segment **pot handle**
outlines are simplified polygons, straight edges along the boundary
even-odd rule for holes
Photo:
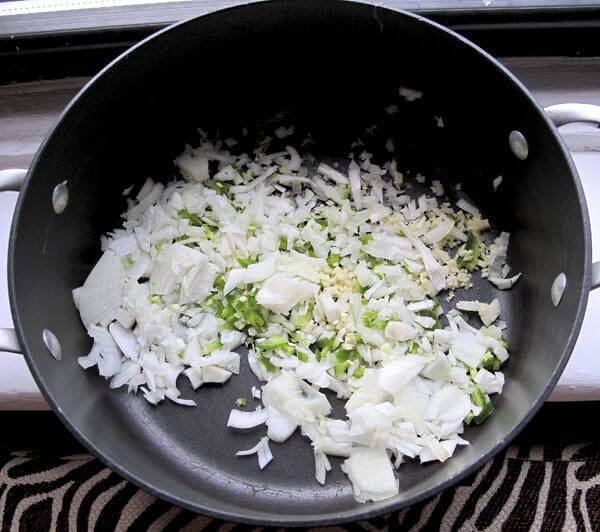
[[[556,127],[576,122],[588,122],[595,123],[600,125],[600,105],[576,103],[565,103],[549,106],[544,109]],[[600,262],[596,262],[592,264],[591,287],[592,290],[600,287]]]
[[[0,351],[15,353],[20,353],[22,352],[16,333],[14,329],[6,328],[0,328]]]
[[[7,169],[3,170],[0,170],[0,191],[19,191],[24,181],[27,174],[27,170],[23,169]]]
[[[591,104],[573,103],[566,103],[549,106],[545,108],[546,113],[555,125],[557,127],[570,123],[579,122],[588,122],[600,124],[600,106]]]
[[[27,172],[25,169],[7,169],[5,170],[0,170],[0,191],[18,191],[23,183]],[[6,328],[0,328],[0,351],[3,351],[15,353],[21,353],[21,349],[14,329]]]
[[[591,288],[592,290],[598,288],[600,288],[600,262],[596,262],[592,264],[592,269]]]

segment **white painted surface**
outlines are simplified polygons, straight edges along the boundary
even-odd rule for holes
[[[551,395],[550,400],[559,401],[600,400],[600,288],[590,294],[584,322],[576,345],[570,360],[557,386]],[[573,158],[577,166],[584,187],[592,229],[593,261],[600,261],[600,152],[578,152],[573,154]]]

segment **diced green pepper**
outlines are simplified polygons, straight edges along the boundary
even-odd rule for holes
[[[372,328],[378,316],[378,312],[374,310],[370,310],[362,314],[362,320],[364,325],[369,328]]]
[[[473,418],[476,424],[478,425],[484,422],[492,413],[494,409],[491,401],[488,395],[482,391],[478,387],[471,395],[471,399],[474,405],[478,406],[482,408],[481,412]]]
[[[178,216],[183,219],[187,219],[188,220],[190,225],[195,226],[200,226],[202,225],[202,221],[196,214],[192,213],[185,209],[182,209],[178,211]]]
[[[218,349],[222,347],[223,345],[220,339],[216,338],[208,344],[207,345],[202,351],[202,355],[207,355]]]
[[[203,301],[204,305],[213,307],[218,308],[222,308],[223,306],[221,301],[218,296],[218,294],[213,294],[209,296]],[[195,306],[199,307],[202,305],[196,305]]]
[[[236,259],[239,264],[244,268],[247,268],[249,265],[254,264],[258,262],[256,258],[246,258],[240,257]]]
[[[352,353],[351,351],[347,351],[340,349],[338,349],[333,353],[337,361],[341,363],[346,362],[352,358]]]
[[[330,253],[326,260],[330,268],[334,268],[339,265],[340,259],[340,255],[338,254]]]
[[[247,230],[247,235],[250,236],[254,236],[255,233],[258,228],[258,225],[255,223],[250,223]]]
[[[294,346],[288,342],[288,343],[280,347],[279,349],[282,351],[287,355],[291,355],[295,354],[296,350]]]
[[[217,311],[216,316],[224,320],[229,321],[229,318],[233,317],[235,314],[235,308],[230,304],[229,304],[225,306],[219,311]]]
[[[261,355],[258,359],[260,363],[264,366],[267,371],[273,373],[277,371],[277,367],[266,357]]]
[[[302,362],[308,362],[309,359],[308,354],[304,353],[305,352],[296,351],[296,357]]]
[[[469,260],[465,260],[462,256],[458,255],[457,260],[457,266],[466,268],[466,269],[471,272],[475,269],[481,253],[481,249],[478,237],[473,231],[469,231],[467,241],[460,249],[467,250],[472,252],[471,258]]]
[[[319,218],[315,218],[314,221],[321,226],[321,230],[325,230],[328,226],[327,220]]]
[[[364,293],[367,289],[367,287],[364,287],[358,282],[357,281],[353,287],[353,291],[356,293],[364,294]]]
[[[306,347],[309,343],[301,336],[296,332],[292,331],[289,334],[291,339],[297,344],[301,346]]]
[[[415,341],[409,340],[408,345],[408,351],[406,351],[410,354],[417,354],[419,353],[421,348],[419,344]]]
[[[334,344],[336,339],[335,335],[330,337],[322,337],[317,340],[317,344],[322,348],[331,350],[334,346]]]
[[[363,365],[359,365],[353,373],[352,376],[357,379],[363,377],[365,370],[365,366]]]
[[[217,181],[213,181],[208,187],[209,189],[213,190],[218,193],[216,194],[224,195],[228,189],[229,187],[225,184],[223,182]]]
[[[314,307],[314,303],[310,303],[305,314],[301,316],[300,315],[296,321],[296,326],[300,328],[307,324],[309,322],[313,315]]]
[[[259,329],[265,326],[266,322],[265,320],[258,310],[251,309],[243,312],[243,319],[252,327]]]
[[[224,289],[225,285],[225,279],[222,277],[217,277],[214,282],[213,285],[214,288],[220,291],[221,291]]]
[[[333,366],[334,373],[336,377],[340,376],[341,375],[346,371],[347,367],[348,366],[344,363],[338,363]]]
[[[281,336],[275,335],[268,339],[263,342],[256,343],[256,348],[260,350],[273,350],[289,344],[288,339]]]
[[[214,231],[207,225],[205,223],[202,228],[204,233],[206,237],[209,241],[214,242],[216,239],[216,235]]]
[[[500,361],[492,352],[488,351],[484,354],[482,361],[482,367],[490,371],[498,371],[501,366]]]

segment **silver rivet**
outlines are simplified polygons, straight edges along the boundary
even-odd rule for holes
[[[554,280],[551,287],[551,296],[552,302],[555,307],[558,306],[561,301],[566,288],[567,280],[565,273],[560,273]]]
[[[42,335],[43,341],[45,345],[55,359],[60,361],[62,356],[62,349],[59,341],[55,335],[49,329],[44,329]]]
[[[67,181],[65,180],[56,186],[53,191],[52,198],[52,202],[54,210],[56,214],[61,214],[66,208],[68,204],[69,198],[69,191],[67,185]]]
[[[509,144],[511,149],[513,153],[517,158],[521,160],[525,160],[528,156],[528,143],[526,139],[520,131],[514,130],[509,133]]]

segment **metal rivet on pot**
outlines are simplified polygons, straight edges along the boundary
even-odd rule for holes
[[[65,180],[57,185],[53,190],[52,199],[52,203],[54,210],[57,214],[61,214],[66,208],[68,204],[69,198],[69,191],[67,185],[67,181]]]
[[[566,288],[567,279],[565,273],[559,273],[552,283],[551,292],[551,296],[552,302],[554,306],[558,306],[561,301]]]
[[[520,131],[514,130],[509,133],[509,144],[511,149],[513,153],[517,158],[521,160],[525,160],[528,156],[528,143],[526,139]]]
[[[60,361],[62,356],[62,349],[59,341],[55,335],[49,329],[44,329],[42,334],[43,342],[50,352],[55,359]]]

